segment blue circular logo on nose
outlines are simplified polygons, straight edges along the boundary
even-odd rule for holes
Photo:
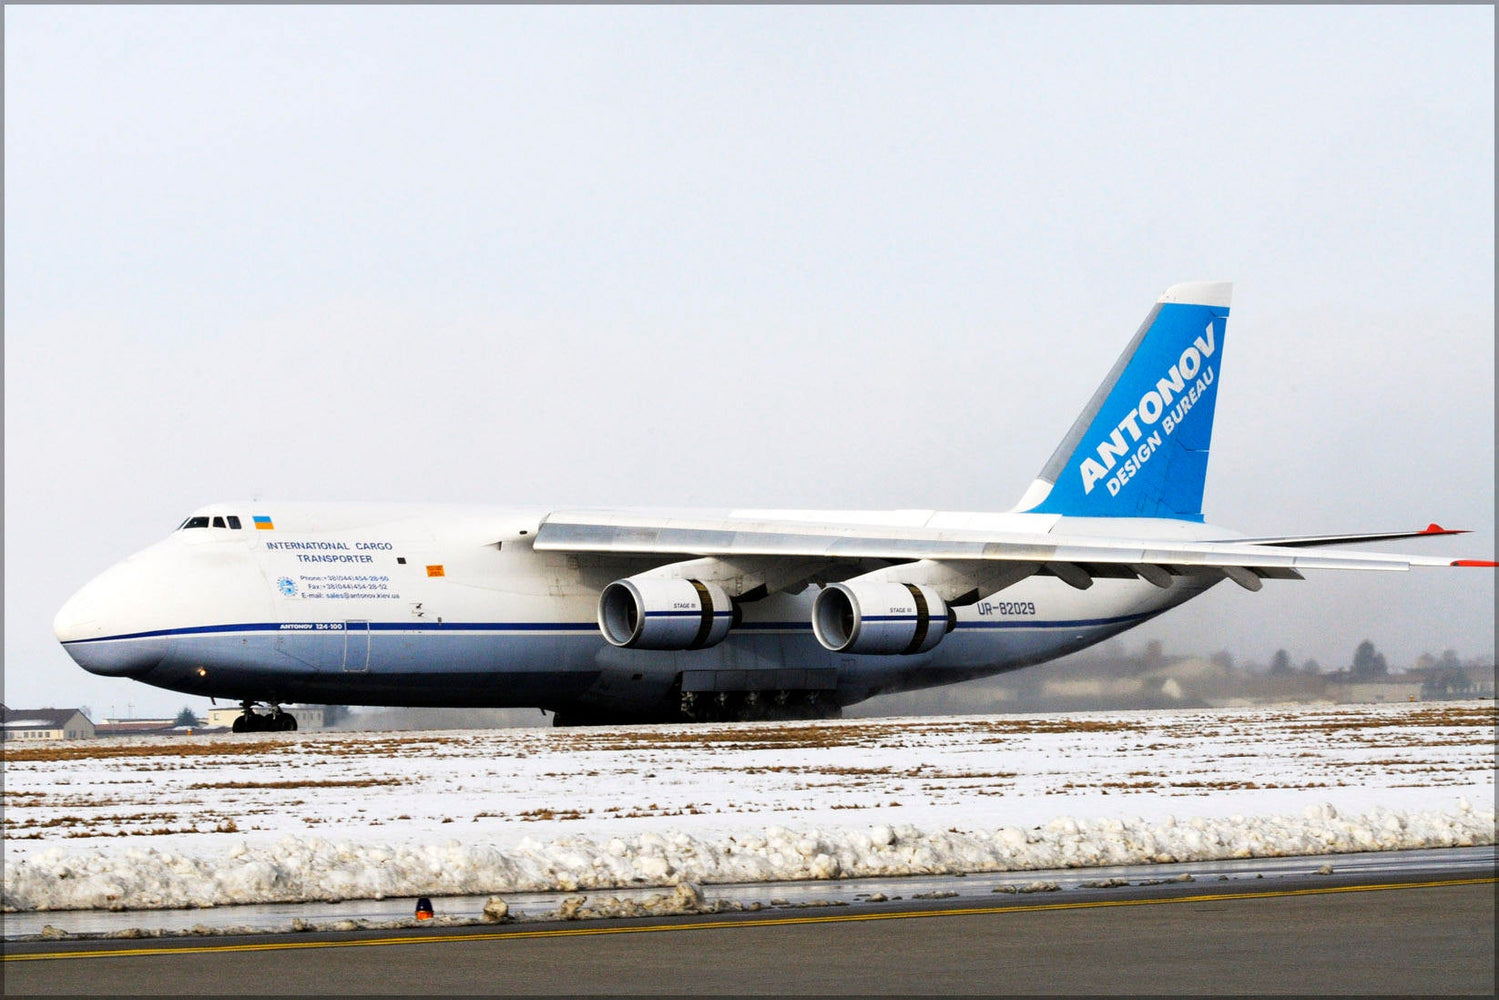
[[[295,582],[290,577],[282,577],[277,580],[277,585],[282,595],[289,597],[296,595],[297,590]]]

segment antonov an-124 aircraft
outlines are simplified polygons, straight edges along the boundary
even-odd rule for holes
[[[1228,283],[1187,283],[1166,290],[1020,502],[1009,512],[573,509],[234,502],[201,507],[164,540],[107,570],[76,593],[55,617],[55,634],[73,659],[90,672],[244,704],[236,731],[295,729],[289,702],[401,706],[539,707],[554,713],[554,724],[837,717],[842,707],[884,693],[952,683],[1045,662],[1121,633],[1226,581],[1255,592],[1268,580],[1300,580],[1302,570],[1405,570],[1413,566],[1494,566],[1494,562],[1327,550],[1346,543],[1455,533],[1444,529],[1357,535],[1251,538],[1204,522],[1202,501],[1231,293]]]

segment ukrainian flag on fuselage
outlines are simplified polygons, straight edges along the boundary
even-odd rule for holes
[[[274,530],[274,525],[270,516],[258,515],[253,515],[252,519],[257,530]]]

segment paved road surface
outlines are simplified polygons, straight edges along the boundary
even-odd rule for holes
[[[1422,993],[1495,994],[1495,879],[1464,874],[1460,879],[1378,884],[1360,878],[1278,880],[1271,890],[1245,884],[1137,886],[1069,894],[1067,901],[1008,897],[980,907],[967,898],[945,909],[926,901],[883,904],[800,915],[749,915],[341,934],[142,941],[9,942],[5,945],[4,994],[91,993],[146,994],[260,993],[326,994],[683,993],[984,993]]]

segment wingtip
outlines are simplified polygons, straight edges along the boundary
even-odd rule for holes
[[[1484,560],[1467,560],[1461,559],[1452,561],[1450,565],[1454,567],[1468,567],[1491,568],[1499,567],[1499,562]]]
[[[1469,529],[1447,529],[1433,522],[1420,532],[1421,535],[1450,535],[1470,533]]]

